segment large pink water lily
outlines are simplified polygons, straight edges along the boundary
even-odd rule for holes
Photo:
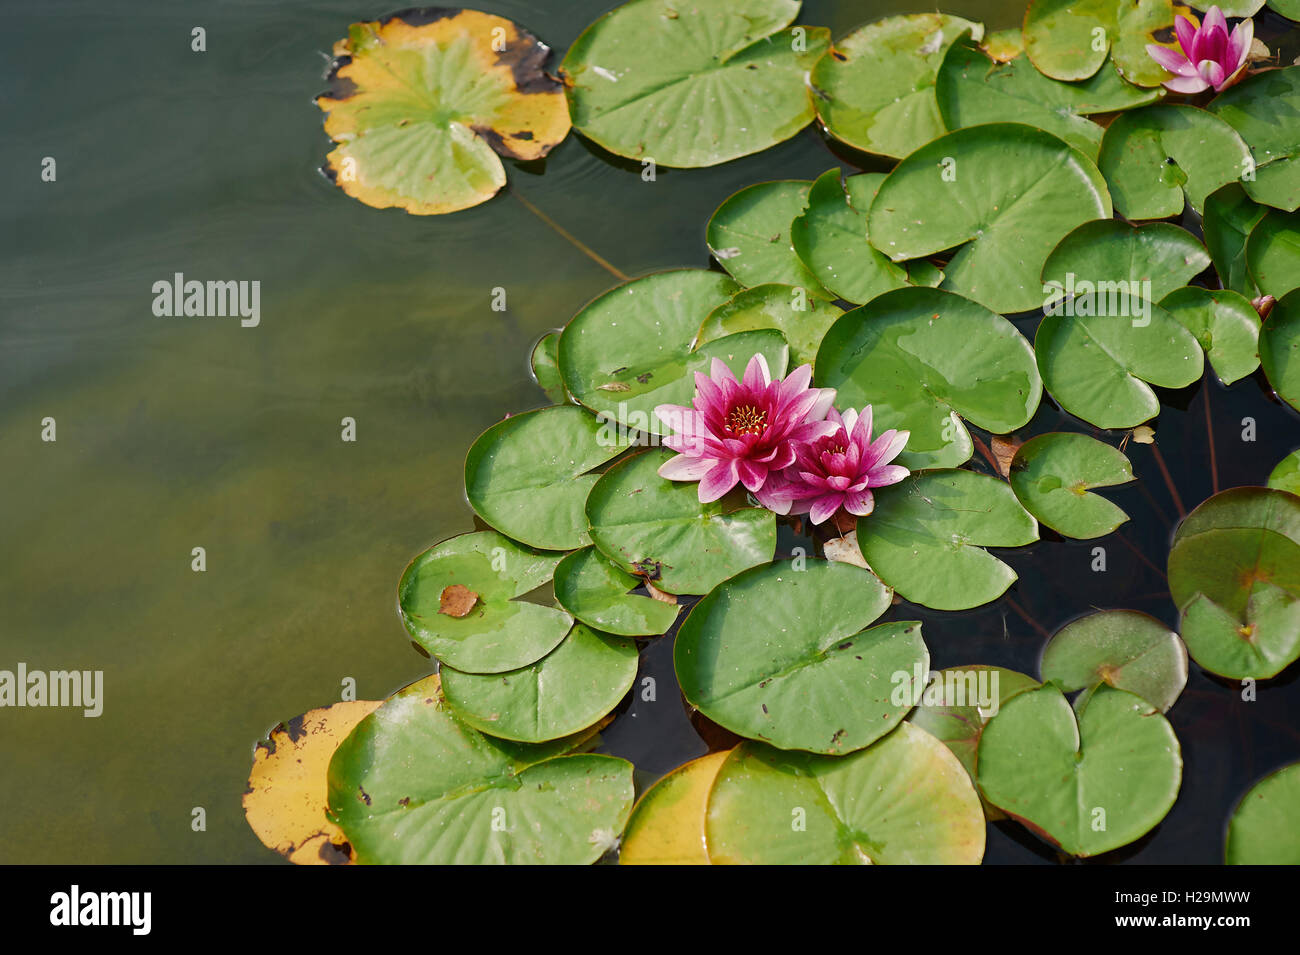
[[[904,448],[910,435],[907,431],[888,430],[872,441],[872,408],[868,405],[859,413],[850,408],[842,416],[832,409],[827,419],[835,425],[834,432],[797,448],[795,462],[780,477],[769,482],[759,500],[778,513],[808,513],[812,524],[822,524],[841,509],[858,517],[870,514],[874,507],[873,488],[896,484],[910,474],[907,468],[890,463]]]
[[[1253,20],[1245,19],[1229,34],[1225,16],[1218,6],[1210,6],[1199,29],[1190,18],[1181,15],[1176,18],[1175,25],[1180,51],[1156,45],[1147,45],[1147,52],[1159,65],[1176,75],[1162,85],[1175,92],[1189,94],[1198,93],[1212,87],[1218,92],[1236,83],[1244,74],[1253,37]]]
[[[802,365],[782,380],[773,380],[764,356],[756,354],[749,362],[739,382],[723,361],[714,358],[709,376],[696,372],[696,392],[692,406],[660,405],[654,411],[675,433],[665,437],[662,444],[679,453],[661,466],[658,473],[665,478],[678,481],[699,481],[698,499],[705,503],[718,500],[739,483],[752,492],[760,492],[770,474],[779,472],[794,463],[797,445],[833,433],[836,426],[825,420],[835,396],[834,390],[810,388],[812,366]]]

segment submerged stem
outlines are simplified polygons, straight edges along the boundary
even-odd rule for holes
[[[620,281],[624,282],[629,281],[630,277],[622,272],[584,243],[557,223],[513,188],[509,188],[508,192],[541,221],[580,251]]]

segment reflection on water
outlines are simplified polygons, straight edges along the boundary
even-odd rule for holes
[[[476,434],[505,414],[543,403],[526,372],[529,345],[615,281],[609,273],[555,234],[510,193],[456,216],[422,219],[351,202],[315,173],[328,147],[311,97],[321,89],[326,52],[350,21],[385,9],[353,0],[225,0],[194,10],[156,3],[49,0],[9,14],[0,49],[9,74],[0,162],[7,188],[0,281],[0,471],[5,481],[0,513],[0,667],[103,669],[106,701],[98,720],[69,709],[3,711],[0,862],[275,862],[244,824],[239,804],[254,741],[276,722],[338,698],[343,680],[355,678],[360,697],[378,698],[428,671],[395,616],[395,584],[409,558],[436,540],[473,527],[462,489],[462,457]],[[719,201],[760,178],[812,178],[837,161],[813,131],[775,149],[716,169],[660,172],[654,184],[572,136],[544,162],[509,168],[511,188],[628,275],[707,262],[703,225]],[[1110,572],[1089,573],[1090,545],[1050,541],[1006,556],[1023,575],[1012,600],[962,615],[895,610],[923,619],[936,668],[981,661],[1035,672],[1042,635],[1093,605],[1134,607],[1173,622],[1163,580],[1135,552],[1161,567],[1174,508],[1147,448],[1130,448],[1146,486],[1114,495],[1136,518],[1109,547]],[[1249,781],[1300,753],[1286,710],[1298,705],[1294,679],[1263,689],[1254,705],[1195,670],[1187,693],[1171,715],[1188,757],[1183,797],[1158,832],[1132,856],[1139,861],[1215,861],[1227,810]],[[1298,439],[1295,419],[1248,382],[1212,391],[1221,485],[1257,482]],[[667,640],[646,653],[643,669],[658,676],[658,703],[632,702],[606,736],[608,749],[635,757],[646,781],[703,750],[679,709]],[[153,317],[151,284],[180,272],[193,279],[260,280],[262,324],[246,330],[234,319]],[[1209,493],[1201,389],[1192,388],[1161,415],[1160,445],[1189,507]],[[560,51],[611,2],[485,3],[530,27]],[[804,20],[844,32],[864,18],[918,7],[894,3],[806,2]],[[963,2],[943,7],[1001,28],[1019,21],[1021,2]],[[990,861],[1036,861],[1031,844],[991,831]],[[1238,421],[1258,417],[1259,443],[1240,445]],[[206,27],[208,52],[190,52],[190,29]],[[42,157],[57,159],[57,182],[39,181]],[[1034,429],[1073,426],[1047,408]],[[40,442],[41,420],[56,418],[58,442]],[[356,419],[356,443],[340,440],[342,418]],[[508,311],[491,310],[493,288],[506,288]],[[206,549],[207,571],[191,571],[192,548]],[[193,808],[206,809],[207,832],[191,831]]]

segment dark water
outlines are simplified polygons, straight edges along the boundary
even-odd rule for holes
[[[379,698],[428,671],[395,616],[395,583],[410,557],[437,540],[473,527],[460,480],[464,453],[477,433],[507,413],[542,404],[525,364],[531,343],[616,281],[525,207],[530,202],[627,275],[708,263],[703,224],[722,198],[766,178],[813,178],[838,160],[811,129],[771,151],[709,170],[660,171],[654,184],[572,136],[543,163],[508,168],[512,192],[458,215],[425,219],[363,207],[331,187],[315,172],[328,148],[311,97],[321,89],[327,51],[350,23],[403,5],[350,0],[194,2],[4,2],[0,52],[4,73],[0,287],[0,668],[104,670],[104,715],[90,720],[73,710],[0,710],[0,862],[276,862],[246,827],[239,803],[255,742],[275,722],[339,699],[342,680],[354,678],[360,698]],[[1003,555],[1022,575],[1009,600],[960,615],[896,608],[894,616],[921,617],[936,668],[978,662],[1035,672],[1043,634],[1093,607],[1131,607],[1176,622],[1160,569],[1178,510],[1147,446],[1129,446],[1141,482],[1112,495],[1135,519],[1106,541],[1108,572],[1091,573],[1091,544],[1048,541]],[[1293,675],[1262,686],[1255,704],[1194,668],[1187,691],[1170,715],[1185,749],[1181,800],[1153,836],[1115,856],[1139,862],[1217,862],[1229,808],[1254,778],[1300,756],[1299,695]],[[1259,482],[1300,440],[1297,419],[1251,380],[1209,389],[1220,487]],[[645,782],[705,749],[676,700],[667,639],[648,649],[643,667],[659,676],[659,703],[633,705],[606,735],[607,748],[635,759]],[[261,280],[261,325],[242,329],[235,319],[156,319],[151,284],[178,271],[191,278]],[[1168,397],[1158,441],[1186,509],[1212,492],[1201,385]],[[498,2],[485,6],[531,28],[560,52],[612,1]],[[864,20],[925,5],[808,1],[802,19],[843,33]],[[1052,856],[1013,828],[990,830],[989,862],[1035,862]],[[952,0],[943,9],[1003,28],[1020,22],[1021,2]],[[1080,428],[1046,406],[1029,431]],[[192,27],[207,29],[207,53],[190,51]],[[1257,419],[1258,441],[1240,441],[1242,417]],[[340,441],[342,417],[356,418],[357,442]],[[40,441],[44,417],[57,419],[57,443]],[[41,160],[57,159],[57,182],[40,181]],[[490,309],[494,287],[507,288],[508,312]],[[206,548],[207,571],[191,571],[191,548]],[[206,809],[207,831],[191,831],[193,808]]]

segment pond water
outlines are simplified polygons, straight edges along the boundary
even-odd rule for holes
[[[509,166],[510,190],[475,210],[433,219],[371,209],[347,198],[316,173],[328,146],[315,105],[331,46],[351,22],[402,6],[354,0],[228,0],[198,4],[48,0],[8,9],[0,49],[7,71],[0,162],[7,193],[0,236],[0,542],[0,668],[103,670],[103,715],[89,720],[78,710],[0,710],[0,862],[278,862],[245,825],[240,803],[254,744],[276,722],[339,699],[344,681],[354,680],[359,698],[379,698],[428,672],[430,663],[412,650],[395,611],[395,583],[409,559],[434,541],[474,526],[462,489],[463,456],[476,434],[508,413],[544,404],[526,369],[531,343],[617,281],[614,274],[542,221],[533,206],[625,275],[708,263],[703,224],[735,189],[768,178],[813,178],[838,160],[813,129],[770,151],[713,169],[659,172],[655,183],[572,135],[542,163]],[[1046,542],[1004,555],[1022,576],[1008,599],[962,615],[895,607],[892,616],[922,618],[935,667],[985,662],[1036,673],[1043,634],[1093,607],[1132,607],[1176,623],[1161,572],[1178,505],[1149,446],[1129,445],[1141,483],[1111,494],[1135,519],[1106,541],[1107,572],[1090,571],[1093,543]],[[1196,669],[1171,716],[1187,760],[1181,799],[1155,833],[1108,861],[1218,862],[1229,809],[1251,781],[1300,755],[1298,669],[1260,688],[1255,703]],[[1208,387],[1219,487],[1262,482],[1275,462],[1300,442],[1297,419],[1251,378],[1227,389]],[[647,650],[643,666],[664,688],[655,704],[635,703],[606,734],[606,749],[634,759],[644,783],[706,748],[679,707],[667,638]],[[1164,398],[1158,444],[1185,509],[1213,490],[1202,384]],[[260,320],[155,317],[151,286],[180,272],[188,278],[260,281]],[[529,27],[561,53],[610,0],[494,1],[486,6]],[[866,19],[925,8],[916,2],[809,2],[801,19],[842,34]],[[1054,861],[1032,838],[1007,824],[990,830],[988,862]],[[948,0],[942,8],[1001,29],[1020,23],[1023,0]],[[1047,405],[1029,430],[1084,429]],[[194,26],[206,28],[207,52],[190,50]],[[57,181],[40,180],[43,157],[57,160]],[[44,418],[56,419],[57,442],[40,440]],[[1256,420],[1257,441],[1239,440],[1246,416]],[[340,440],[343,418],[356,420],[356,442]],[[491,309],[494,288],[506,289],[508,310]],[[192,570],[193,548],[205,548],[206,571]],[[193,831],[193,810],[203,808],[206,831]]]

